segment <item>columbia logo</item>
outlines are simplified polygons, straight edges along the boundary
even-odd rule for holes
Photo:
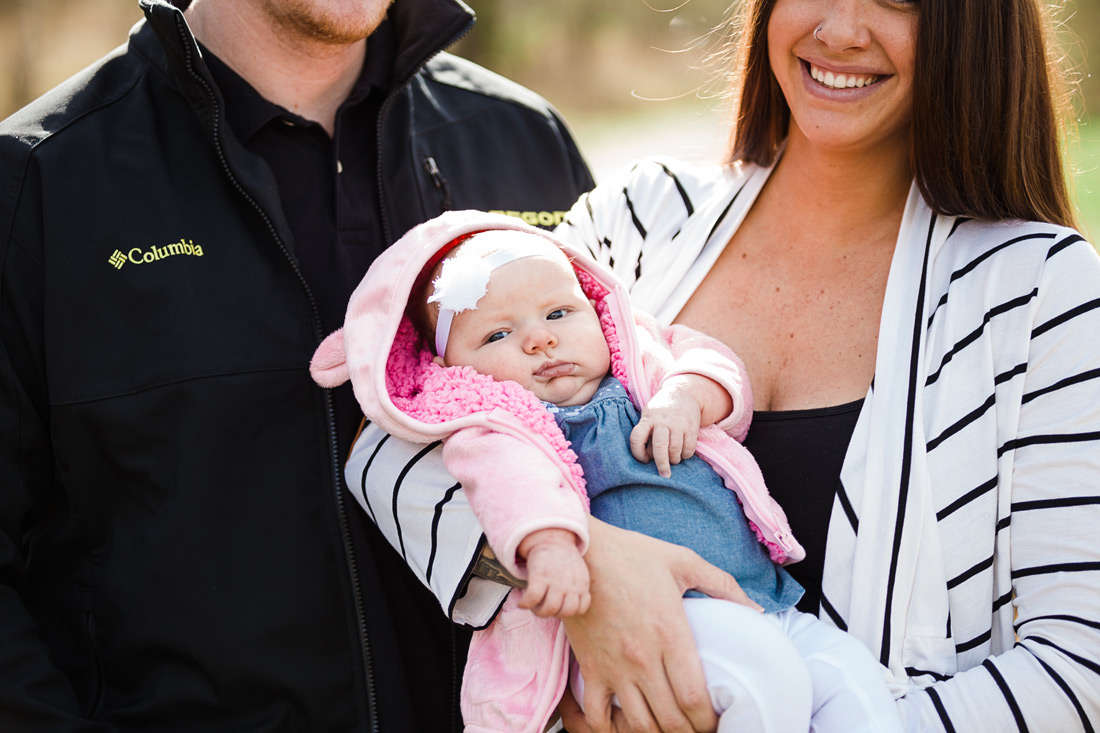
[[[127,253],[117,250],[110,256],[108,262],[117,269],[121,269],[126,263],[139,264],[152,263],[176,255],[203,256],[203,251],[201,245],[195,245],[192,240],[181,239],[177,242],[162,246],[154,246],[144,250],[140,248],[132,248]]]

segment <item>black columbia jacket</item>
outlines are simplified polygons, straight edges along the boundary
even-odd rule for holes
[[[234,140],[223,117],[221,100],[180,11],[162,0],[141,0],[147,17],[124,47],[0,124],[0,731],[442,731],[461,727],[454,704],[464,651],[442,613],[396,564],[388,546],[365,540],[358,509],[344,495],[331,395],[313,385],[306,367],[322,335],[313,299],[296,266],[293,244],[269,169]],[[378,205],[388,241],[447,207],[506,210],[547,225],[592,183],[577,150],[553,111],[538,96],[440,50],[467,31],[473,17],[454,0],[397,0],[390,15],[398,39],[397,84],[375,128],[358,131],[377,140],[382,194]]]

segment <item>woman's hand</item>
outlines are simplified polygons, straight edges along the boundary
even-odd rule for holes
[[[588,612],[562,621],[585,681],[583,715],[566,699],[560,709],[569,733],[607,733],[614,730],[682,732],[714,730],[718,721],[710,702],[694,641],[683,610],[682,594],[691,587],[706,594],[759,609],[728,574],[707,563],[691,550],[608,525],[593,518],[590,522],[590,547],[585,557],[591,577],[591,605]],[[617,696],[622,709],[612,724],[611,696]]]

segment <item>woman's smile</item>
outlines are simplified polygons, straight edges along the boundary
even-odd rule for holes
[[[805,62],[813,79],[823,86],[834,89],[861,88],[875,84],[882,79],[882,75],[867,74],[855,72],[844,73],[827,70],[810,63]]]

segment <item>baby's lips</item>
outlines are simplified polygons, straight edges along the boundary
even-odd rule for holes
[[[542,367],[536,372],[535,376],[546,379],[550,379],[570,375],[574,370],[574,365],[570,362],[553,362]]]

